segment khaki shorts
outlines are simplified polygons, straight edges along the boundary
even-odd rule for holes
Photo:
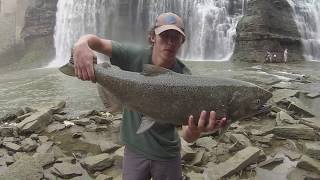
[[[122,171],[123,171],[123,180],[150,180],[152,177],[152,180],[182,180],[181,164],[181,160],[180,156],[176,158],[168,160],[151,160],[147,159],[143,156],[135,153],[131,151],[127,148],[125,148],[124,155]]]

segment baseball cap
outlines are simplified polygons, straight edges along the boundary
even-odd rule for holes
[[[166,12],[168,13],[163,13],[158,16],[156,20],[156,23],[155,34],[159,35],[161,33],[168,30],[175,30],[182,34],[185,38],[184,27],[184,25],[182,19],[177,15],[171,12]]]

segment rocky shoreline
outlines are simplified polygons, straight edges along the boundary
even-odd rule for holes
[[[182,148],[181,153],[184,179],[198,180],[229,179],[282,179],[296,180],[305,179],[320,179],[320,173],[320,123],[317,103],[320,99],[319,84],[320,80],[317,75],[299,73],[297,68],[286,73],[276,70],[290,67],[270,64],[265,66],[256,66],[232,73],[235,77],[258,84],[273,92],[273,98],[267,103],[272,106],[269,111],[248,119],[233,123],[224,135],[214,134],[205,134],[194,143],[187,143],[182,140]],[[124,147],[120,143],[118,137],[122,115],[109,113],[105,111],[89,110],[85,112],[73,112],[64,108],[69,102],[62,101],[53,105],[36,109],[29,107],[18,108],[1,116],[0,139],[0,179],[105,179],[121,179],[121,165]],[[268,75],[260,72],[268,72]],[[222,75],[221,71],[216,73]]]

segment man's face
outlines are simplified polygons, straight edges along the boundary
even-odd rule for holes
[[[176,55],[183,42],[183,37],[178,31],[174,30],[168,30],[163,32],[158,35],[156,35],[154,45],[155,50],[158,56],[161,56],[162,59],[167,60],[174,60],[176,57]]]

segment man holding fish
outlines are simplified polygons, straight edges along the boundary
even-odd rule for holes
[[[161,14],[157,17],[154,28],[150,32],[148,39],[151,45],[149,48],[140,48],[119,43],[115,41],[100,38],[94,35],[86,35],[81,37],[74,45],[73,54],[75,70],[75,74],[79,79],[94,82],[96,81],[95,71],[93,66],[95,57],[94,51],[105,54],[110,57],[111,63],[126,71],[143,72],[143,64],[151,64],[172,70],[178,73],[189,73],[188,69],[176,56],[185,39],[185,35],[183,21],[178,15],[169,12]],[[180,152],[180,139],[175,124],[156,122],[146,129],[141,133],[137,133],[139,126],[149,118],[141,113],[124,107],[123,112],[123,120],[120,133],[121,139],[125,146],[125,151],[123,165],[123,180],[148,180],[151,178],[154,180],[175,180],[182,179]],[[226,124],[226,118],[216,119],[216,115],[215,111],[208,112],[204,111],[199,114],[191,114],[187,120],[187,125],[182,127],[182,137],[188,142],[192,142],[199,138],[201,133],[211,131]],[[194,115],[200,118],[194,120]]]

